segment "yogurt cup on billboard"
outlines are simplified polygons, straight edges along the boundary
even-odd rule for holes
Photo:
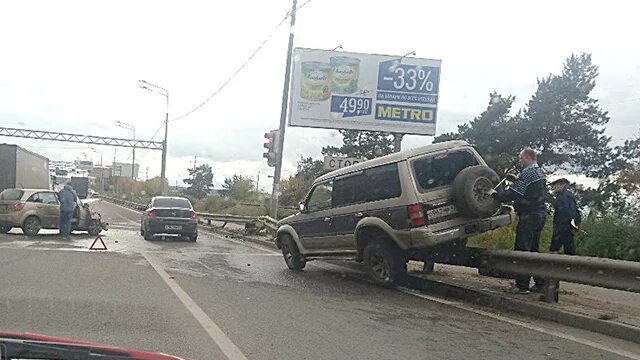
[[[332,73],[331,65],[327,63],[310,61],[301,63],[301,97],[308,100],[317,101],[327,100],[331,95],[331,88],[330,90]]]
[[[351,94],[357,91],[358,86],[360,59],[344,56],[330,57],[330,63],[332,70],[331,92],[339,94]]]

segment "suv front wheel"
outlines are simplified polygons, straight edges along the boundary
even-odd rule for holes
[[[302,270],[306,265],[306,261],[300,253],[298,248],[296,244],[292,238],[288,235],[284,235],[281,242],[281,247],[284,259],[289,269],[294,270]]]
[[[364,262],[368,272],[376,283],[386,287],[390,287],[396,283],[406,272],[406,262],[400,251],[396,248],[388,241],[376,239],[370,242],[366,245],[363,254]]]

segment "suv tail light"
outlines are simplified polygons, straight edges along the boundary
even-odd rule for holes
[[[199,217],[198,216],[197,212],[193,211],[192,210],[191,219],[195,220]]]
[[[407,206],[407,210],[409,222],[411,227],[420,227],[426,225],[426,218],[422,208],[422,204],[414,204]]]
[[[14,205],[14,211],[19,211],[23,210],[23,209],[25,205],[25,203],[21,202],[19,202]]]
[[[157,216],[155,212],[156,211],[151,210],[153,211],[149,211],[147,215],[148,215],[149,218],[155,218]]]

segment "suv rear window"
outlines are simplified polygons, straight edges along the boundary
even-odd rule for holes
[[[185,208],[190,209],[191,207],[190,203],[187,199],[181,198],[157,198],[153,200],[153,207],[164,207]]]
[[[24,193],[22,190],[12,189],[6,189],[0,193],[0,200],[20,200],[22,197]]]
[[[337,178],[334,183],[333,206],[338,207],[365,202],[381,200],[397,197],[401,195],[401,189],[397,165],[394,163],[365,170],[362,172]]]
[[[421,192],[427,191],[438,187],[452,184],[455,178],[460,171],[467,167],[473,166],[478,164],[474,155],[468,151],[458,151],[456,152],[448,153],[424,158],[413,161],[413,168],[415,177]]]

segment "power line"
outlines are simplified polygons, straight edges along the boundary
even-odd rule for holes
[[[161,123],[160,127],[157,129],[153,136],[152,135],[151,141],[153,141],[159,132],[163,127],[165,123],[165,121],[164,119]]]
[[[223,84],[201,103],[197,106],[191,110],[184,114],[178,117],[169,121],[174,121],[179,120],[188,116],[198,110],[206,104],[230,83],[249,63],[273,36],[276,32],[284,23],[291,15],[289,11],[285,16],[278,24],[274,29],[260,44],[252,53],[243,63]],[[301,9],[313,0],[308,0],[295,9]]]

